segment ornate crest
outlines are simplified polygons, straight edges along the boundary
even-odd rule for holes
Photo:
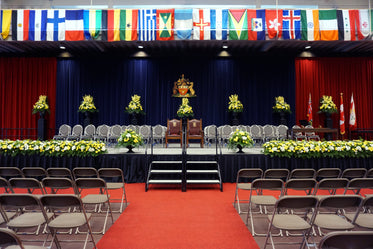
[[[194,83],[189,81],[189,79],[185,79],[184,76],[184,74],[182,74],[181,78],[179,78],[175,83],[174,81],[173,93],[172,97],[196,97],[195,92],[193,88]]]

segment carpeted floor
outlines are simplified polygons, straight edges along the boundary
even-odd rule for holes
[[[181,248],[242,248],[259,249],[259,248],[249,231],[232,205],[234,197],[235,184],[225,183],[224,192],[220,191],[217,185],[201,186],[190,188],[185,192],[181,192],[180,188],[160,187],[152,187],[148,192],[144,192],[144,184],[126,184],[130,204],[114,224],[101,239],[98,244],[99,249],[129,248],[133,249],[148,248],[156,249]]]

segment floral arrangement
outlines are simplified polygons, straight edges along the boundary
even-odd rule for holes
[[[96,112],[98,111],[95,106],[93,101],[93,97],[90,95],[85,95],[84,97],[83,95],[83,100],[80,105],[79,108],[79,112]]]
[[[142,106],[140,102],[140,96],[135,94],[136,95],[131,96],[131,100],[128,106],[127,106],[125,111],[130,114],[145,114],[145,112],[143,110]]]
[[[251,147],[254,143],[254,142],[250,136],[250,135],[248,132],[237,129],[237,130],[232,133],[228,141],[228,148],[231,149],[236,149],[239,144],[242,148],[248,147]]]
[[[118,146],[122,146],[126,147],[130,146],[134,147],[138,147],[143,144],[143,139],[141,136],[131,129],[126,129],[120,136],[118,139]]]
[[[177,116],[181,118],[186,117],[193,117],[194,115],[192,108],[189,104],[189,102],[188,98],[184,97],[183,99],[182,97],[182,103],[179,108],[177,112]]]
[[[34,104],[32,113],[34,114],[38,112],[42,112],[47,111],[49,112],[49,106],[47,100],[47,96],[45,95],[40,95],[38,101]]]
[[[337,112],[337,108],[332,99],[332,96],[329,96],[323,95],[321,99],[320,98],[320,103],[319,112],[324,113],[335,113]]]
[[[238,95],[236,94],[232,95],[230,95],[229,98],[230,101],[229,102],[228,111],[233,112],[241,112],[243,111],[243,107],[242,103],[238,100]]]
[[[92,156],[97,156],[106,152],[106,148],[104,143],[95,141],[66,141],[52,140],[48,141],[30,140],[0,140],[0,154],[15,156],[18,155],[29,155],[38,154],[44,156],[77,156],[81,157]]]
[[[339,140],[333,141],[277,141],[273,140],[273,141],[268,142],[263,145],[264,150],[264,154],[272,156],[282,157],[307,158],[315,158],[328,157],[337,158],[356,157],[360,157],[364,158],[373,156],[373,141],[358,140],[344,141]]]
[[[291,113],[290,106],[290,105],[286,103],[283,96],[277,96],[279,97],[275,97],[275,105],[273,107],[273,111],[276,112],[280,112]]]

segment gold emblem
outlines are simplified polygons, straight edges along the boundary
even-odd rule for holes
[[[184,74],[182,74],[181,78],[179,78],[175,83],[174,81],[173,93],[172,97],[196,97],[195,92],[193,88],[194,83],[189,81],[189,79],[185,79],[184,76]]]

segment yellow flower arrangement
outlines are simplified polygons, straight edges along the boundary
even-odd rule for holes
[[[80,105],[79,108],[79,112],[96,112],[98,111],[95,106],[93,101],[93,97],[90,95],[85,95],[84,97],[83,95],[83,100]]]
[[[34,114],[38,112],[42,112],[47,111],[49,112],[49,106],[47,100],[47,96],[45,95],[40,95],[38,101],[34,104],[32,113]]]
[[[140,99],[141,98],[140,96],[135,94],[136,95],[131,96],[131,100],[128,106],[127,106],[125,111],[130,114],[136,113],[137,114],[145,114],[145,113],[141,104]]]
[[[233,112],[241,112],[243,111],[243,107],[242,103],[238,100],[238,95],[236,94],[232,95],[230,95],[229,98],[230,101],[229,102],[228,111]]]
[[[118,139],[118,146],[122,146],[126,147],[130,146],[134,147],[138,147],[143,144],[143,139],[141,136],[131,129],[126,129],[120,136]]]
[[[320,103],[319,112],[322,113],[335,113],[337,112],[337,108],[332,99],[332,96],[329,96],[323,95],[321,99],[320,98]]]
[[[29,155],[38,154],[44,156],[77,156],[81,157],[92,156],[97,156],[106,152],[106,148],[104,143],[95,141],[64,141],[52,140],[48,141],[30,140],[0,140],[0,154],[15,156],[20,154],[23,155]]]
[[[324,157],[341,158],[356,157],[360,158],[373,157],[373,141],[358,140],[344,141],[339,140],[331,141],[295,141],[291,140],[287,141],[277,141],[273,140],[273,141],[268,142],[263,145],[264,150],[264,154],[272,156],[293,158],[320,158]]]
[[[279,97],[275,97],[275,105],[273,107],[273,111],[276,112],[280,112],[291,113],[290,106],[290,105],[286,103],[283,96],[277,96]]]
[[[179,108],[177,112],[177,116],[181,118],[186,117],[193,117],[194,115],[192,108],[189,104],[189,102],[188,98],[184,97],[183,99],[182,97],[182,103]]]
[[[254,143],[249,133],[248,132],[237,129],[233,132],[228,141],[228,148],[231,149],[236,149],[239,144],[242,148],[248,147],[251,147]]]

